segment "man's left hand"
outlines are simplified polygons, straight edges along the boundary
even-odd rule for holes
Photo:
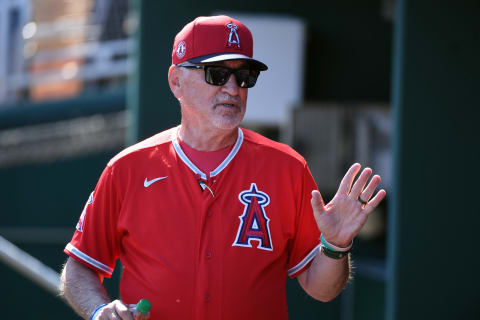
[[[326,206],[318,189],[313,191],[311,202],[316,222],[324,237],[328,242],[339,247],[346,247],[350,245],[353,239],[359,232],[365,223],[369,215],[378,205],[384,198],[386,194],[385,190],[381,190],[373,197],[375,191],[381,180],[380,176],[374,175],[367,186],[367,182],[372,173],[371,168],[365,168],[355,182],[354,180],[361,168],[360,164],[356,163],[350,167],[340,184],[339,188],[333,199]]]

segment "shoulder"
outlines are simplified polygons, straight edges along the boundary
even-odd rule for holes
[[[303,156],[302,156],[291,147],[283,143],[277,142],[263,136],[262,135],[247,129],[241,128],[244,135],[244,142],[248,149],[257,154],[264,154],[270,156],[275,157],[275,160],[283,160],[292,163],[297,163],[302,166],[306,166],[306,161]]]
[[[135,144],[125,149],[120,152],[109,161],[108,166],[112,167],[124,162],[129,162],[133,160],[147,159],[151,157],[152,155],[162,151],[162,149],[168,148],[171,144],[173,136],[176,132],[177,128],[176,127],[166,130],[146,139]]]

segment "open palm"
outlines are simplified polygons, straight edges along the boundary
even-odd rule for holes
[[[329,203],[325,205],[322,197],[318,190],[313,190],[311,202],[316,222],[319,229],[327,241],[340,247],[347,247],[358,233],[366,222],[369,215],[378,205],[384,198],[386,194],[385,190],[381,190],[372,198],[377,187],[381,180],[380,176],[374,175],[367,186],[367,182],[372,173],[371,168],[365,168],[355,182],[354,180],[361,168],[360,164],[356,163],[349,168],[341,182],[339,188],[333,199]]]

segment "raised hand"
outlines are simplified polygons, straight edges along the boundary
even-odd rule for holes
[[[369,215],[385,197],[386,193],[383,189],[373,196],[377,187],[381,180],[380,176],[374,175],[366,186],[368,180],[372,173],[371,168],[365,168],[360,175],[357,180],[353,183],[361,167],[357,162],[349,168],[341,182],[339,188],[333,199],[329,203],[325,205],[322,197],[318,190],[312,191],[312,197],[311,202],[316,222],[325,239],[332,244],[341,247],[347,247],[359,232],[365,223]]]

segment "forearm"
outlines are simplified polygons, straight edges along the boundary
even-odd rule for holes
[[[309,295],[318,300],[325,302],[332,300],[342,291],[349,279],[350,275],[350,255],[338,260],[327,257],[319,249],[319,251],[308,269],[298,276],[298,280],[302,287]]]
[[[61,275],[61,293],[77,313],[84,319],[88,319],[95,308],[101,304],[111,302],[97,274],[92,270],[71,258],[68,258]]]

